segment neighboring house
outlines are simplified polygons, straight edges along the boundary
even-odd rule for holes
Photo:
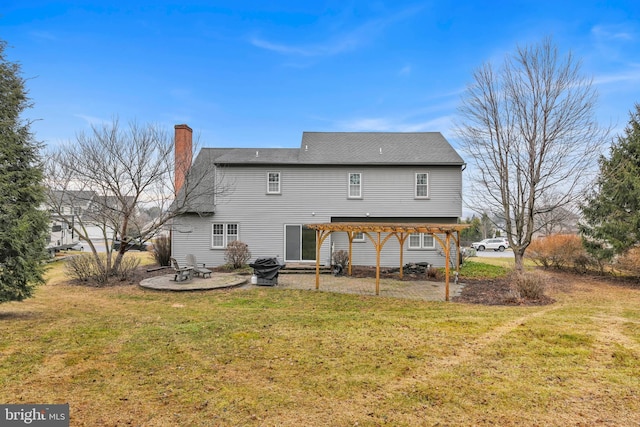
[[[68,192],[52,191],[50,205],[48,209],[50,216],[50,241],[47,248],[52,253],[74,247],[80,243],[79,237],[73,229],[75,224],[87,210],[95,194],[90,191],[70,191]]]
[[[305,224],[336,222],[379,222],[456,224],[462,213],[462,174],[465,162],[439,132],[390,133],[386,132],[304,132],[300,148],[293,149],[285,148],[203,148],[196,157],[190,172],[196,174],[204,170],[215,171],[217,183],[229,189],[220,194],[199,198],[198,208],[177,217],[172,224],[172,253],[180,261],[189,253],[196,255],[198,261],[214,267],[225,264],[225,247],[236,239],[248,244],[253,257],[277,257],[288,263],[315,261],[316,235],[314,230],[306,228]],[[404,262],[427,262],[441,266],[445,265],[442,251],[432,236],[416,234],[405,241]],[[358,236],[353,245],[353,265],[376,265],[376,252],[372,244],[362,236]],[[320,263],[329,265],[332,251],[348,248],[347,233],[336,232],[331,235],[331,243],[322,246]],[[399,247],[396,239],[390,239],[381,255],[381,266],[398,266]],[[191,140],[191,130],[187,125],[176,125],[176,141]],[[190,144],[176,144],[176,158],[189,156],[180,150],[191,150]]]
[[[117,234],[121,228],[122,224],[122,213],[125,208],[122,201],[117,196],[99,196],[95,194],[82,219],[87,231],[89,239],[103,239],[105,231],[108,238],[120,238]],[[135,206],[133,197],[126,197],[124,203],[133,210],[134,214],[131,218],[135,218],[138,212]],[[138,234],[135,224],[129,224],[130,234]],[[128,236],[132,238],[138,236]]]
[[[49,249],[56,251],[77,245],[81,240],[73,227],[80,229],[84,227],[88,239],[99,242],[104,240],[104,231],[110,240],[116,233],[116,226],[119,226],[119,220],[121,208],[120,203],[115,196],[99,196],[93,191],[84,191],[66,190],[64,191],[52,191],[50,195],[49,206],[51,233]],[[126,201],[129,205],[133,205],[133,199],[129,197]]]

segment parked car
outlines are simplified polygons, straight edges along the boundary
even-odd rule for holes
[[[147,243],[143,242],[139,239],[131,239],[126,244],[127,246],[127,250],[131,250],[146,251],[147,249]],[[112,246],[113,250],[117,251],[120,250],[121,245],[121,241],[119,240],[114,240]]]
[[[485,239],[479,242],[475,242],[471,244],[471,247],[479,251],[483,251],[489,249],[493,249],[494,251],[498,251],[502,252],[509,247],[509,241],[505,238],[492,238],[488,239]]]

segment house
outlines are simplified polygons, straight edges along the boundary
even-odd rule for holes
[[[185,178],[210,171],[208,194],[200,195],[194,208],[175,218],[172,227],[172,253],[180,261],[190,252],[209,266],[225,265],[225,249],[228,243],[238,239],[248,245],[254,259],[258,257],[276,257],[288,263],[316,261],[316,232],[304,224],[340,222],[413,223],[457,224],[462,212],[462,172],[466,163],[439,132],[392,133],[388,132],[304,132],[300,148],[202,148]],[[415,234],[405,241],[404,262],[424,262],[443,267],[445,258],[432,235]],[[355,235],[352,264],[357,265],[376,265],[376,249],[363,235]],[[176,158],[191,158],[191,129],[186,125],[176,125]],[[322,245],[320,264],[331,264],[331,252],[348,248],[347,233],[333,233],[330,244]],[[381,255],[380,266],[398,266],[399,242],[390,240]],[[176,182],[186,181],[176,169]]]
[[[118,198],[114,196],[100,196],[95,191],[87,190],[50,190],[46,206],[50,214],[50,224],[51,228],[50,243],[47,248],[52,253],[57,251],[75,247],[80,245],[82,239],[103,243],[105,234],[108,239],[114,238],[119,228],[122,206]],[[125,201],[130,205],[134,205],[133,197],[126,197]]]
[[[67,192],[57,191],[50,192],[49,204],[42,209],[48,209],[50,216],[50,236],[47,250],[52,254],[58,251],[73,248],[80,244],[79,236],[75,232],[74,227],[84,212],[86,212],[94,196],[93,191],[71,191]]]

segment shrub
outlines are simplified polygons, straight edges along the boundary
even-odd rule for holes
[[[581,268],[587,265],[588,255],[582,245],[582,241],[580,237],[576,235],[566,234],[556,234],[539,238],[533,241],[527,249],[526,256],[542,267],[561,269],[572,267]]]
[[[427,278],[435,280],[442,280],[442,273],[440,269],[431,266],[426,270],[426,274]]]
[[[333,257],[334,273],[337,274],[341,274],[346,269],[349,264],[349,252],[342,249],[333,253]]]
[[[510,276],[511,292],[512,297],[517,300],[539,300],[544,296],[544,292],[546,288],[546,281],[543,276],[537,273],[527,272],[523,273],[515,272]]]
[[[100,255],[98,261],[93,254],[80,254],[72,257],[66,260],[65,266],[71,277],[85,282],[90,280],[102,285],[108,281],[104,266],[106,261],[106,255],[102,254]]]
[[[99,254],[97,259],[93,254],[80,254],[67,259],[65,265],[67,270],[72,278],[85,282],[93,282],[94,284],[103,285],[107,283],[109,279],[106,273],[106,254]],[[137,268],[140,263],[140,259],[136,257],[131,257],[125,255],[120,264],[118,269],[112,272],[112,276],[117,278],[121,281],[127,280],[131,277],[131,273]]]
[[[251,253],[248,248],[248,245],[240,241],[233,241],[227,245],[225,252],[225,259],[227,263],[231,265],[235,269],[239,269],[245,266],[251,257]]]
[[[614,263],[614,267],[623,272],[629,274],[636,276],[640,276],[640,248],[632,248],[624,254],[618,257]]]
[[[171,248],[171,237],[162,235],[156,238],[153,242],[153,255],[156,262],[161,266],[170,266]]]
[[[121,261],[120,265],[117,271],[114,272],[114,274],[120,281],[124,281],[130,278],[132,274],[139,265],[140,263],[140,259],[136,257],[130,256],[125,255]]]

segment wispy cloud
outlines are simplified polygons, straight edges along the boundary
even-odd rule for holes
[[[412,66],[408,64],[407,64],[399,70],[398,75],[401,76],[407,76],[411,74],[412,70]]]
[[[357,39],[353,38],[345,37],[329,42],[321,44],[302,46],[295,46],[275,43],[255,37],[250,39],[250,43],[257,47],[284,55],[290,55],[310,57],[334,55],[355,49],[359,43]]]
[[[43,41],[54,41],[58,39],[57,36],[50,32],[46,31],[31,31],[29,34],[32,39]]]
[[[632,41],[636,39],[636,34],[624,25],[620,24],[618,25],[597,25],[592,28],[591,32],[597,39],[606,40],[615,40]]]
[[[74,114],[73,116],[78,118],[84,121],[90,126],[100,125],[111,122],[112,120],[113,119],[108,119],[82,114]]]
[[[249,43],[256,47],[284,55],[309,57],[330,56],[352,51],[372,41],[389,26],[413,15],[418,12],[421,8],[414,7],[402,10],[394,14],[380,18],[367,21],[351,30],[342,32],[323,41],[316,43],[296,45],[275,42],[262,37],[254,36],[249,38]]]
[[[638,34],[637,25],[634,23],[623,23],[612,25],[597,25],[591,28],[591,34],[594,47],[594,58],[597,58],[598,62],[619,61],[626,62],[629,58],[628,56],[629,48],[637,42]]]
[[[420,132],[431,131],[448,132],[453,126],[453,115],[445,115],[422,121],[418,120],[408,120],[403,118],[383,117],[358,118],[339,122],[337,127],[349,131],[375,131],[398,132]]]
[[[618,83],[629,82],[640,82],[640,67],[637,67],[634,69],[616,73],[597,75],[594,79],[594,84],[599,85]]]

